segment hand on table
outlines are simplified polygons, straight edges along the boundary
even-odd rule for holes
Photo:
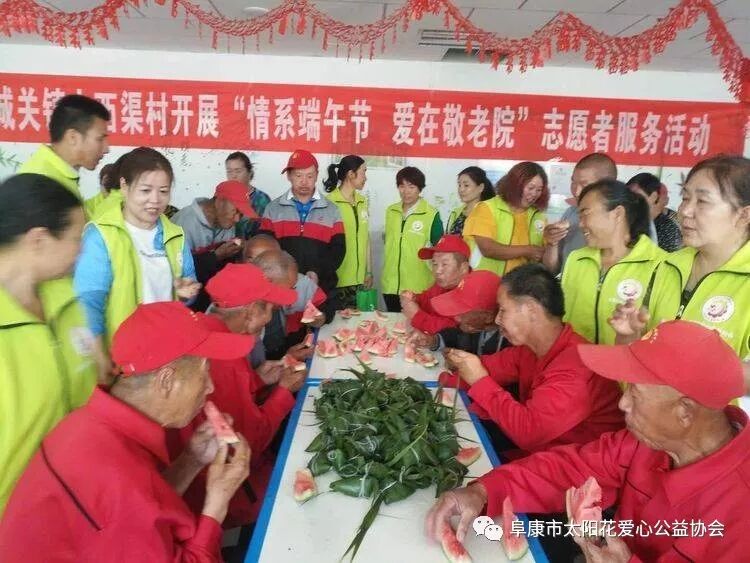
[[[484,377],[488,376],[488,372],[477,355],[469,353],[459,349],[447,348],[443,352],[447,361],[446,365],[450,364],[453,371],[459,372],[458,374],[468,385],[472,385]]]
[[[425,523],[427,536],[441,542],[440,531],[445,522],[450,525],[451,516],[458,515],[460,518],[456,532],[456,536],[459,542],[463,542],[467,533],[476,517],[482,513],[487,501],[487,494],[483,485],[476,483],[466,487],[458,488],[442,494],[427,514]]]

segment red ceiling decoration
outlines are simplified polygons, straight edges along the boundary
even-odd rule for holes
[[[410,0],[383,19],[364,25],[350,25],[332,18],[319,10],[311,0],[285,0],[264,15],[247,19],[228,19],[204,10],[189,0],[151,0],[178,18],[197,23],[200,33],[211,32],[214,49],[222,37],[241,38],[243,51],[248,40],[259,47],[261,42],[273,43],[275,34],[307,34],[319,39],[324,50],[334,46],[337,54],[371,58],[381,52],[415,21],[428,14],[441,15],[445,27],[455,31],[457,38],[465,39],[467,52],[478,48],[478,57],[496,68],[501,64],[509,71],[543,66],[556,52],[583,51],[586,60],[597,68],[607,68],[610,73],[627,73],[642,68],[671,43],[679,32],[692,27],[700,16],[705,15],[708,21],[706,37],[731,92],[739,99],[749,97],[750,85],[749,66],[711,0],[682,0],[651,28],[630,37],[611,36],[596,30],[570,13],[560,12],[556,17],[526,38],[502,37],[482,29],[466,18],[450,0]],[[94,43],[95,38],[108,39],[110,31],[119,29],[119,19],[129,16],[129,9],[146,4],[146,0],[103,0],[100,5],[89,10],[71,13],[54,10],[31,0],[0,0],[0,32],[8,36],[21,33],[35,33],[55,44],[74,47]]]

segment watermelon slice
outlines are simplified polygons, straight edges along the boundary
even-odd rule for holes
[[[291,368],[295,371],[304,371],[306,368],[306,364],[298,360],[292,356],[287,353],[281,360],[282,366],[286,368]]]
[[[396,334],[406,334],[407,331],[405,322],[403,321],[399,321],[394,324],[394,325],[392,329],[392,332]]]
[[[602,520],[602,509],[600,504],[602,499],[602,492],[598,483],[595,478],[591,475],[582,486],[578,488],[572,487],[566,491],[566,510],[570,522],[579,526],[585,521],[591,521],[598,522]]]
[[[416,351],[416,362],[423,366],[428,368],[436,366],[438,362],[434,355],[432,353],[423,351]]]
[[[312,474],[309,469],[296,470],[296,477],[294,483],[294,498],[298,503],[302,503],[308,500],[317,493],[317,487]]]
[[[352,316],[360,316],[361,314],[360,310],[355,308],[353,308],[349,309],[349,311]]]
[[[339,315],[341,318],[346,320],[351,319],[351,314],[349,310],[350,309],[344,309],[340,311],[339,310]]]
[[[385,355],[389,357],[393,357],[398,351],[399,342],[395,339],[391,338],[391,339],[386,340]]]
[[[302,344],[306,347],[312,347],[314,342],[314,333],[312,332],[308,332]]]
[[[393,379],[397,378],[397,374],[395,373],[386,373],[386,379]]]
[[[355,333],[352,329],[346,328],[341,328],[331,336],[337,340],[343,342],[357,338]]]
[[[389,317],[388,316],[388,315],[380,311],[375,311],[375,316],[378,320],[383,321],[387,321]]]
[[[469,466],[478,460],[481,456],[481,447],[467,447],[465,448],[461,448],[458,453],[455,457],[457,461],[458,461],[465,466]]]
[[[317,353],[322,357],[327,358],[331,358],[339,356],[339,351],[336,342],[332,340],[328,339],[318,341],[316,348]]]
[[[324,314],[311,302],[313,301],[308,301],[303,313],[301,321],[303,323],[312,323]]]
[[[528,539],[522,534],[518,535],[512,534],[512,522],[519,519],[514,514],[510,497],[506,497],[503,503],[502,525],[503,533],[501,542],[507,558],[511,561],[520,559],[528,552]]]
[[[405,334],[401,335],[400,334],[397,338],[398,343],[403,345],[404,344],[407,342],[407,335]]]
[[[361,351],[358,355],[359,360],[366,365],[371,365],[373,360],[371,355],[366,351]]]
[[[455,389],[448,389],[442,388],[440,395],[440,402],[441,404],[450,408],[454,407],[456,397],[456,393]]]
[[[212,401],[208,400],[206,402],[203,410],[208,420],[214,429],[217,439],[227,444],[234,444],[240,441],[237,435],[227,421],[227,420]]]
[[[448,522],[442,522],[440,529],[440,538],[443,551],[448,560],[452,563],[471,563],[472,560],[469,554],[464,547],[458,540],[454,531]]]
[[[369,344],[365,350],[371,354],[382,356],[387,356],[387,343],[381,339],[378,340],[372,339]]]
[[[352,352],[353,348],[353,343],[348,340],[343,341],[339,342],[338,347],[339,351],[339,355],[343,356],[348,354]]]
[[[404,358],[406,362],[414,363],[416,360],[416,349],[414,345],[407,342],[404,347]]]

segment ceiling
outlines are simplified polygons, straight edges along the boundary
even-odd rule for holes
[[[571,12],[596,29],[619,37],[636,34],[654,25],[679,0],[453,0],[463,13],[480,27],[509,37],[524,37],[545,24],[560,11]],[[194,25],[185,26],[184,17],[171,18],[169,1],[162,7],[152,1],[149,5],[130,10],[130,16],[120,21],[121,31],[110,31],[110,41],[99,40],[96,46],[111,48],[211,52],[211,34],[204,32],[200,38]],[[705,39],[707,21],[702,17],[694,27],[681,33],[665,52],[653,60],[648,68],[664,70],[692,70],[715,71],[718,66]],[[389,44],[379,58],[431,61],[442,61],[449,45],[419,45],[424,30],[443,30],[442,18],[429,16],[411,26],[408,32],[400,33],[396,44]],[[370,23],[387,15],[400,6],[401,2],[384,3],[373,0],[321,0],[316,2],[318,8],[335,18],[351,24]],[[333,56],[334,50],[322,51],[320,35],[315,39],[289,32],[284,36],[275,35],[273,44],[269,45],[266,38],[260,40],[260,53],[282,55]],[[750,55],[750,0],[713,0],[733,36],[745,53]],[[248,6],[274,8],[281,0],[191,0],[203,8],[229,18],[244,18],[249,16],[243,9]],[[85,10],[101,4],[103,0],[36,0],[41,4],[68,11]],[[555,55],[548,64],[556,66],[589,66],[579,53]],[[16,35],[9,38],[3,36],[0,43],[47,44],[44,40],[34,35]],[[220,38],[218,50],[239,53],[242,49],[240,41]],[[252,39],[246,52],[255,52],[255,43]]]

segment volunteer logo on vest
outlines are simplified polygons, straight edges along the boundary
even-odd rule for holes
[[[728,296],[714,296],[706,301],[702,308],[702,315],[705,321],[713,323],[719,323],[724,322],[730,319],[734,313],[735,305],[733,299]]]
[[[538,233],[542,233],[544,229],[545,225],[544,221],[538,219],[534,222],[534,226],[536,230]]]
[[[81,356],[90,356],[93,354],[94,346],[94,336],[88,327],[72,327],[69,332],[69,336],[71,344],[76,353]]]
[[[422,221],[414,221],[412,225],[411,230],[416,233],[418,233],[422,231],[424,227],[424,225]]]
[[[362,221],[366,221],[369,219],[367,211],[363,209],[363,210],[360,211],[360,218]]]
[[[616,290],[618,297],[624,301],[631,299],[638,299],[643,293],[643,287],[640,281],[633,279],[625,279],[618,283]]]

